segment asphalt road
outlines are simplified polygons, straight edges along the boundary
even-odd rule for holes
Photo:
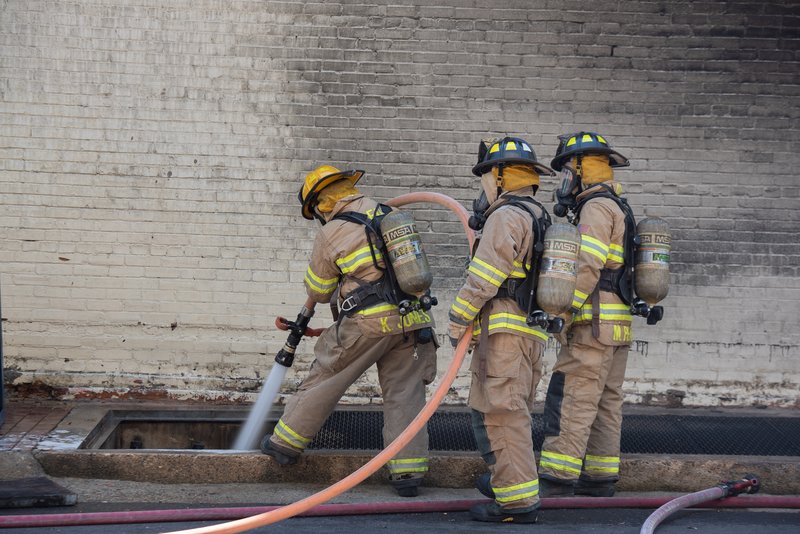
[[[510,531],[534,531],[545,533],[638,534],[643,523],[653,511],[638,509],[566,510],[542,510],[537,525],[502,525],[481,523],[469,520],[468,512],[295,518],[250,531],[254,533],[274,533],[311,534],[348,532],[361,534],[378,533],[472,533],[495,532],[499,529]],[[800,510],[682,510],[670,517],[656,529],[656,534],[684,534],[695,532],[706,534],[781,534],[800,533]],[[171,523],[104,525],[65,527],[2,529],[2,534],[40,534],[44,532],[62,534],[94,534],[161,533],[216,524],[209,522]],[[15,510],[15,514],[55,513],[53,509],[42,510]],[[141,505],[133,504],[127,507],[116,504],[113,509],[141,509]],[[107,508],[90,511],[111,511]],[[10,515],[8,509],[1,515]]]

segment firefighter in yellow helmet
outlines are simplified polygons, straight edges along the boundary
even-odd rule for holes
[[[577,266],[577,282],[571,310],[566,319],[572,326],[557,337],[562,344],[549,385],[544,411],[545,437],[539,465],[543,493],[555,496],[587,495],[592,496],[613,496],[615,482],[619,479],[622,388],[631,338],[630,286],[625,267],[632,265],[632,215],[626,201],[620,197],[623,188],[614,179],[613,168],[629,166],[628,160],[611,147],[603,136],[593,132],[579,132],[562,136],[551,166],[562,173],[562,181],[556,193],[558,203],[554,209],[555,215],[564,216],[569,211],[581,234],[581,246]]]
[[[384,257],[367,225],[391,209],[361,194],[355,186],[364,173],[359,170],[342,171],[324,164],[308,174],[299,194],[303,218],[315,218],[323,225],[316,237],[304,281],[307,293],[315,302],[326,303],[338,294],[338,307],[332,307],[337,322],[325,329],[314,347],[315,356],[309,374],[289,400],[272,434],[265,436],[261,443],[261,450],[282,465],[293,464],[312,440],[347,389],[372,365],[376,365],[384,402],[383,438],[387,444],[394,440],[417,415],[425,403],[425,386],[435,378],[435,345],[430,314],[423,310],[415,310],[401,317],[386,286]],[[387,464],[390,482],[401,496],[414,497],[428,468],[428,434],[425,428]]]
[[[481,142],[478,163],[473,169],[474,174],[481,177],[483,206],[477,200],[471,226],[482,233],[474,249],[467,271],[466,279],[449,311],[449,336],[454,345],[465,331],[470,330],[476,343],[471,362],[471,382],[469,398],[474,433],[479,450],[490,471],[477,478],[476,485],[483,494],[492,498],[493,502],[473,506],[470,511],[472,518],[478,521],[532,523],[537,520],[539,504],[539,484],[532,442],[531,415],[536,388],[541,376],[542,357],[548,334],[539,328],[527,324],[526,280],[535,280],[534,245],[542,236],[549,219],[545,209],[533,198],[539,186],[539,174],[552,175],[552,170],[537,161],[535,153],[527,142],[517,137]]]

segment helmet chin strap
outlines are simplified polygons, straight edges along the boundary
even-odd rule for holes
[[[578,194],[585,190],[583,182],[582,154],[576,154],[576,175],[578,179],[577,184]]]
[[[312,209],[313,216],[320,222],[323,227],[327,222],[323,215],[319,212],[317,205],[314,205]]]
[[[496,184],[496,196],[499,197],[502,193],[502,186],[503,178],[504,164],[500,164],[498,167],[498,175],[495,180]]]

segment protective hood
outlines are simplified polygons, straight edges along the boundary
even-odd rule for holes
[[[326,187],[319,193],[317,206],[317,210],[322,213],[327,213],[331,212],[336,202],[341,199],[349,196],[359,194],[358,190],[349,180],[341,180]]]
[[[527,186],[533,186],[538,189],[540,182],[540,175],[529,166],[519,165],[511,165],[503,168],[501,177],[498,167],[493,167],[491,170],[495,179],[499,179],[503,190],[508,191],[514,191]]]
[[[500,183],[498,179],[490,171],[481,176],[481,185],[489,206],[496,201],[499,195]]]
[[[581,159],[581,180],[583,184],[587,185],[599,183],[613,180],[614,176],[613,168],[609,165],[609,157],[605,155],[584,155]],[[577,158],[573,158],[570,163],[573,168],[577,168]]]

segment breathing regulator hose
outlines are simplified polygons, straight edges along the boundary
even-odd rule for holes
[[[649,516],[641,528],[640,534],[653,534],[656,527],[670,515],[679,510],[705,502],[730,496],[734,496],[744,493],[756,493],[760,488],[760,482],[756,475],[748,474],[739,480],[723,482],[714,487],[679,497],[664,504]]]
[[[406,446],[424,426],[439,406],[454,381],[467,353],[471,338],[471,333],[465,332],[456,347],[453,359],[435,391],[417,416],[399,436],[366,464],[340,481],[325,489],[304,499],[277,509],[250,517],[217,525],[173,532],[172,534],[213,534],[242,532],[288,519],[326,502],[362,482],[382,467]],[[418,192],[399,196],[387,202],[391,206],[401,206],[413,203],[422,202],[439,204],[453,211],[462,223],[471,249],[474,242],[474,233],[468,226],[469,215],[464,207],[454,199],[438,193]]]

